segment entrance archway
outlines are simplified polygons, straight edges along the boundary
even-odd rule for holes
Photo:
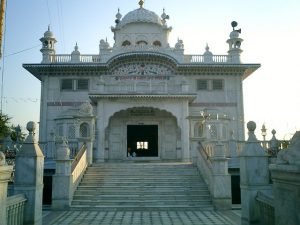
[[[122,160],[130,157],[145,158],[154,157],[158,159],[181,159],[181,149],[177,149],[177,143],[180,142],[181,137],[180,133],[180,129],[177,124],[177,119],[170,112],[150,107],[134,107],[117,112],[110,118],[106,134],[106,138],[108,145],[106,156],[105,158],[111,160]]]

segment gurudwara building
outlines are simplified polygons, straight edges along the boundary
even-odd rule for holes
[[[224,55],[215,55],[206,47],[203,54],[195,55],[188,55],[184,53],[184,43],[179,38],[175,46],[170,46],[168,38],[172,28],[167,23],[169,17],[164,10],[161,16],[144,8],[142,0],[139,7],[123,16],[118,12],[111,30],[114,35],[114,42],[111,46],[106,40],[100,40],[99,53],[95,55],[83,54],[79,51],[77,43],[72,54],[57,54],[55,50],[56,39],[49,27],[41,39],[42,45],[42,63],[24,64],[24,68],[41,81],[40,135],[39,139],[47,148],[46,157],[53,158],[55,153],[50,150],[56,136],[65,136],[71,149],[79,149],[82,143],[86,143],[89,163],[95,162],[132,160],[133,157],[140,160],[165,160],[192,161],[201,140],[228,140],[234,132],[235,140],[244,140],[243,85],[243,80],[253,73],[261,65],[242,63],[240,57],[242,52],[241,45],[243,41],[240,37],[240,30],[235,29],[237,22],[232,23],[233,28],[227,40],[228,52]]]

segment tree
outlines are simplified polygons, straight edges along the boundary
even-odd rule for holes
[[[26,134],[22,132],[21,127],[19,125],[17,126],[12,125],[10,129],[10,136],[12,140],[12,141],[20,143],[24,142]]]
[[[6,136],[10,135],[11,131],[11,129],[9,125],[9,122],[10,118],[6,115],[1,112],[0,113],[0,140],[3,140]]]

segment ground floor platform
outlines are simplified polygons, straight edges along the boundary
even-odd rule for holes
[[[114,225],[177,225],[239,225],[241,220],[240,215],[240,210],[222,211],[205,210],[193,211],[98,211],[89,210],[85,211],[43,211],[43,225]]]

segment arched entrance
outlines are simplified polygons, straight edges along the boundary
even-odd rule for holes
[[[141,159],[181,159],[182,155],[181,148],[177,148],[177,143],[180,142],[181,137],[180,132],[180,128],[178,127],[176,118],[170,112],[150,107],[135,107],[119,111],[110,117],[105,139],[107,140],[108,146],[105,156],[106,159],[113,160],[121,160],[133,157]]]

